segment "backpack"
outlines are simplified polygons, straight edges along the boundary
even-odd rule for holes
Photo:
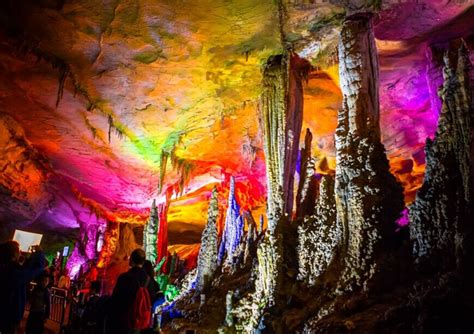
[[[132,308],[131,321],[131,329],[146,329],[150,327],[151,323],[151,314],[152,308],[149,293],[147,288],[150,280],[148,276],[146,282],[144,286],[139,286]]]

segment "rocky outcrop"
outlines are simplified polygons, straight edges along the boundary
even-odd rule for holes
[[[381,269],[388,242],[393,236],[396,228],[396,221],[404,207],[402,189],[390,172],[384,148],[380,141],[378,79],[378,62],[371,18],[371,14],[358,14],[347,18],[343,25],[339,47],[339,69],[341,89],[343,94],[343,105],[338,115],[338,125],[335,138],[337,166],[335,186],[337,213],[337,222],[342,228],[342,247],[344,266],[342,285],[345,289],[363,287]]]
[[[474,126],[472,96],[472,71],[468,52],[463,42],[451,46],[450,50],[445,53],[443,75],[444,81],[440,94],[442,105],[436,135],[434,140],[427,139],[426,150],[426,169],[424,183],[417,195],[416,200],[410,209],[410,234],[413,241],[413,251],[418,269],[422,271],[449,271],[461,269],[468,269],[467,261],[472,264],[473,227],[472,223],[474,178],[473,168],[474,164]]]
[[[298,257],[298,279],[303,281],[310,285],[314,285],[317,279],[328,267],[331,262],[336,258],[342,238],[342,231],[341,226],[336,223],[336,207],[334,191],[334,176],[327,175],[322,177],[320,184],[319,196],[314,215],[306,218],[298,228],[298,247],[297,251]]]
[[[218,242],[217,227],[216,227],[218,212],[219,214],[217,195],[217,189],[213,188],[208,210],[208,220],[201,237],[201,246],[199,252],[197,263],[197,274],[195,287],[196,291],[203,291],[209,284],[217,267],[217,260]]]

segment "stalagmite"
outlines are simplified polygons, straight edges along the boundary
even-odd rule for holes
[[[294,54],[285,54],[271,57],[263,69],[263,90],[261,100],[261,125],[263,130],[267,177],[267,206],[268,228],[273,234],[282,216],[291,216],[293,206],[293,191],[294,175],[297,161],[299,140],[301,131],[303,106],[303,93],[302,82],[310,69],[310,63]]]
[[[312,215],[314,213],[317,195],[317,180],[315,174],[315,161],[311,156],[311,150],[312,134],[310,130],[306,128],[306,132],[304,146],[300,151],[301,162],[300,173],[300,177],[296,199],[297,208],[296,211],[296,216],[299,218]]]
[[[228,201],[228,206],[226,214],[224,229],[219,249],[217,261],[219,265],[223,264],[230,265],[234,262],[234,254],[240,243],[244,232],[244,222],[243,218],[240,214],[240,207],[235,198],[235,181],[233,177],[231,177]]]
[[[144,227],[143,242],[143,246],[146,254],[146,258],[150,261],[155,265],[157,262],[157,239],[159,220],[158,213],[155,200],[153,200],[152,206],[150,211],[150,215],[148,220]]]
[[[349,289],[365,286],[370,278],[380,270],[386,253],[384,240],[392,237],[396,228],[395,222],[404,207],[402,189],[390,172],[384,148],[380,141],[378,81],[378,62],[372,24],[371,14],[360,13],[347,18],[343,25],[339,46],[339,66],[340,82],[343,95],[343,104],[338,116],[338,124],[335,137],[336,153],[336,179],[335,186],[338,224],[343,228],[343,255],[345,267],[342,280],[344,289]]]
[[[337,255],[342,236],[342,228],[336,221],[336,206],[334,192],[334,176],[327,175],[323,177],[320,183],[320,187],[319,196],[314,216],[307,218],[298,229],[298,236],[299,242],[297,251],[299,268],[298,279],[306,282],[310,285],[314,285],[317,279],[327,268]]]
[[[474,165],[474,126],[472,98],[472,72],[468,52],[462,41],[460,47],[449,50],[444,57],[444,81],[440,95],[442,104],[438,127],[434,141],[427,139],[426,150],[426,171],[423,185],[417,194],[416,200],[410,209],[410,234],[413,241],[413,251],[418,268],[424,271],[446,271],[460,269],[472,269],[472,246],[474,242],[472,222],[473,204],[474,174],[472,169]]]
[[[256,240],[255,227],[253,224],[250,224],[248,229],[246,238],[245,242],[246,242],[245,246],[243,262],[244,264],[247,263],[252,260],[255,255],[255,244]]]
[[[258,264],[255,291],[249,299],[242,301],[236,311],[241,325],[248,331],[253,331],[258,325],[259,320],[265,308],[274,308],[282,305],[286,294],[283,290],[284,281],[284,230],[292,216],[294,196],[294,175],[297,162],[299,141],[302,123],[303,101],[303,93],[302,82],[306,77],[311,68],[310,63],[293,53],[270,57],[263,69],[260,123],[263,130],[267,177],[267,211],[268,225],[265,237],[258,247],[257,252]]]
[[[195,289],[199,292],[203,291],[208,286],[217,267],[218,236],[216,224],[219,211],[218,210],[217,189],[214,187],[211,197],[208,209],[208,219],[201,238],[201,245],[197,262],[197,277]]]

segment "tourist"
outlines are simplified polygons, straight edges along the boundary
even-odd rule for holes
[[[29,299],[30,303],[29,315],[27,320],[26,327],[26,334],[42,334],[44,330],[44,324],[49,317],[50,307],[50,293],[48,289],[49,281],[49,275],[46,271],[37,278],[37,283],[31,294]]]
[[[107,297],[101,295],[101,282],[96,280],[91,282],[91,283],[87,300],[84,306],[84,311],[82,319],[82,322],[84,326],[84,334],[98,334],[103,333],[104,320],[105,316],[106,308]]]
[[[23,265],[20,265],[19,260],[21,254],[19,244],[15,241],[8,241],[0,247],[2,253],[0,257],[2,261],[0,268],[0,333],[5,334],[14,334],[24,314],[27,286],[32,279],[40,274],[44,269],[45,258],[39,246],[33,247],[33,251]]]
[[[67,290],[70,288],[71,282],[69,275],[68,277],[67,269],[64,269],[62,272],[61,276],[59,279],[58,284],[58,288]]]
[[[145,252],[141,249],[136,249],[131,254],[129,261],[130,269],[126,272],[121,274],[118,278],[110,300],[110,309],[107,321],[107,332],[113,334],[121,334],[140,333],[139,329],[135,325],[137,320],[135,316],[130,316],[134,313],[138,297],[143,295],[138,293],[144,290],[140,288],[146,288],[148,295],[149,314],[146,315],[151,323],[151,307],[150,296],[155,296],[156,292],[150,278],[143,268],[145,261]]]

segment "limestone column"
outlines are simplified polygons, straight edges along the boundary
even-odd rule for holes
[[[394,236],[396,227],[395,223],[404,206],[402,189],[394,177],[389,171],[389,165],[380,137],[379,114],[379,76],[377,52],[374,39],[371,14],[360,13],[349,17],[344,22],[339,43],[339,69],[341,89],[343,94],[343,105],[338,114],[338,125],[335,138],[336,152],[336,178],[335,187],[338,224],[342,226],[342,258],[344,262],[343,282],[344,288],[350,289],[365,286],[368,281],[380,269],[389,243],[383,241]]]

